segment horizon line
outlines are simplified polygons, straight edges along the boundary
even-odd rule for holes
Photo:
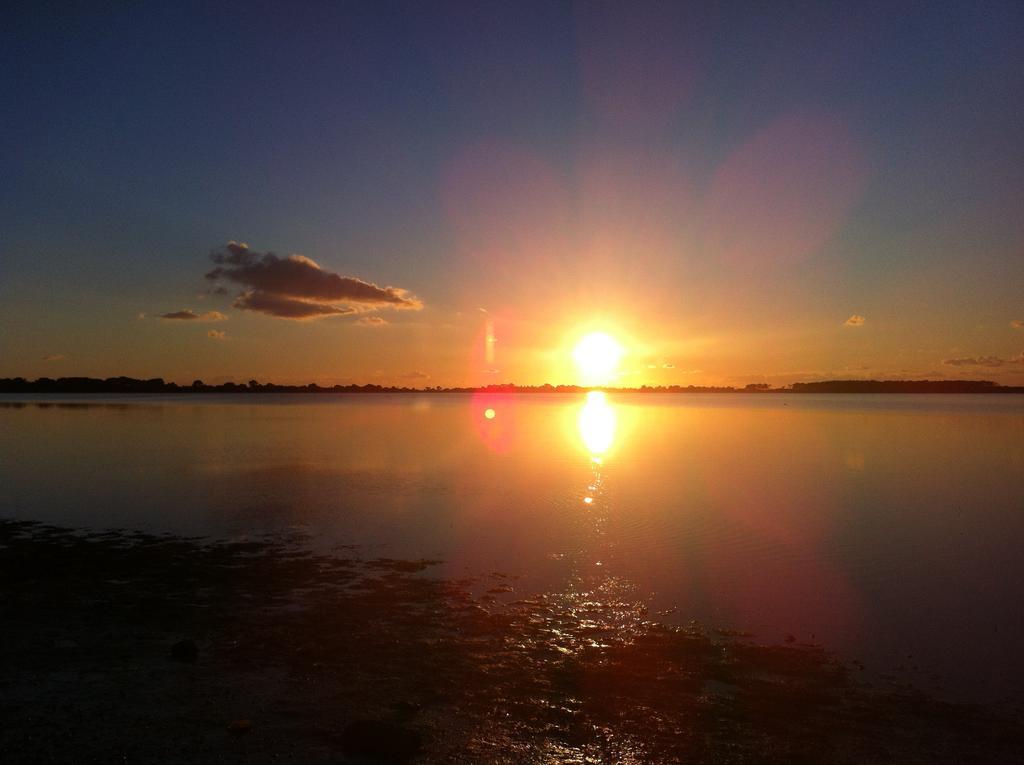
[[[990,380],[872,379],[834,379],[792,383],[776,387],[768,383],[749,383],[741,386],[719,385],[652,385],[630,386],[559,384],[519,385],[515,383],[493,383],[482,386],[428,386],[418,387],[372,383],[348,383],[323,386],[317,383],[297,384],[261,383],[254,379],[244,383],[226,382],[208,385],[198,378],[186,386],[160,378],[136,378],[124,376],[101,378],[79,376],[54,378],[42,377],[32,380],[21,377],[0,378],[0,393],[361,393],[401,392],[406,393],[577,393],[594,391],[632,393],[730,392],[751,393],[817,392],[858,393],[885,392],[959,393],[1006,392],[1024,393],[1024,386],[1006,386]]]

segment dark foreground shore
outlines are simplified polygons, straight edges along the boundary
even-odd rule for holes
[[[406,760],[422,762],[951,763],[1024,761],[1024,725],[1008,714],[941,702],[909,688],[872,688],[820,646],[759,646],[741,638],[659,625],[612,580],[579,583],[568,592],[515,600],[514,586],[498,573],[481,582],[445,581],[425,575],[430,561],[356,560],[315,554],[280,543],[208,544],[195,540],[124,533],[86,534],[30,523],[0,520],[0,762],[328,763]]]

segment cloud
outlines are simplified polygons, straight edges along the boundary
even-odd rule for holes
[[[53,361],[57,361],[62,360],[66,358],[64,354],[50,354],[42,356],[42,360],[48,362]]]
[[[385,308],[418,310],[422,308],[422,302],[402,288],[383,287],[352,277],[344,276],[325,270],[310,258],[294,254],[283,258],[271,252],[262,253],[253,251],[244,243],[229,242],[224,248],[211,254],[211,260],[218,266],[205,275],[209,281],[227,281],[244,286],[247,290],[234,301],[234,307],[289,319],[309,319],[335,315],[342,315]],[[219,284],[214,292],[224,287]]]
[[[412,371],[401,375],[401,379],[415,379],[422,380],[429,379],[430,375],[421,371]]]
[[[1020,319],[1010,321],[1010,327],[1019,329],[1024,328],[1024,320]]]
[[[184,321],[213,322],[224,321],[228,319],[226,315],[218,311],[210,311],[198,314],[189,309],[184,309],[179,311],[163,314],[158,317],[165,320]]]
[[[942,364],[959,367],[969,366],[993,368],[1019,364],[1024,364],[1024,351],[1018,355],[1007,359],[995,356],[988,356],[957,358],[944,360]]]
[[[857,327],[865,325],[866,319],[864,316],[856,314],[852,314],[844,323],[845,326]]]
[[[333,315],[343,315],[356,313],[357,309],[350,307],[339,307],[324,303],[306,301],[259,291],[251,291],[240,296],[232,303],[233,307],[244,310],[249,310],[280,318],[299,320],[318,318]]]
[[[364,316],[357,321],[358,324],[366,326],[378,326],[387,325],[388,321],[381,317],[374,315]]]
[[[214,330],[210,329],[207,333],[207,337],[212,339],[219,340],[224,340],[226,337],[226,331]]]
[[[674,369],[675,367],[674,363],[668,362],[667,362],[662,365],[663,368],[668,369]]]

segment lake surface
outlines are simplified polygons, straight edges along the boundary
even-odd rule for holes
[[[75,527],[116,528],[233,538],[257,535],[301,535],[318,550],[343,545],[365,557],[439,558],[444,577],[504,575],[514,591],[500,596],[564,591],[600,579],[632,591],[663,619],[751,632],[761,641],[815,641],[867,666],[870,677],[895,669],[901,679],[926,687],[940,686],[952,697],[991,701],[1024,698],[1024,615],[1019,605],[1024,594],[1024,396],[660,394],[469,394],[253,395],[4,398],[0,400],[0,516]]]

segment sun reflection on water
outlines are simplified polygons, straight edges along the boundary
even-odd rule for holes
[[[599,460],[612,446],[615,439],[617,420],[617,414],[603,391],[589,391],[586,396],[584,404],[580,410],[577,422],[580,438],[584,446],[595,460]]]

